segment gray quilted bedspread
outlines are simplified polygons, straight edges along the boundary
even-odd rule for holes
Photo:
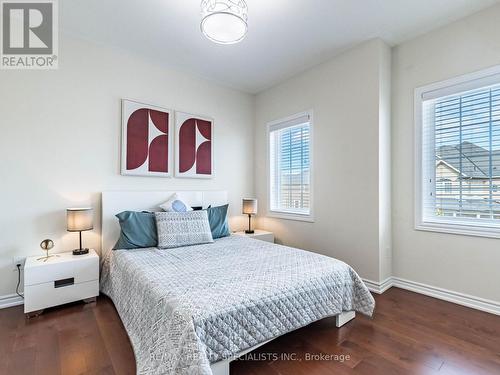
[[[374,300],[356,272],[348,265],[332,258],[305,251],[238,236],[230,236],[208,244],[161,250],[155,248],[113,251],[104,259],[100,289],[112,299],[132,342],[139,374],[211,374],[210,363],[225,359],[243,350],[323,318],[352,310],[371,316],[374,308]]]

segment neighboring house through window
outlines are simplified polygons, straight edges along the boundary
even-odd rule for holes
[[[497,189],[500,182],[500,67],[416,89],[415,95],[416,131],[417,138],[416,183],[416,229],[430,230],[496,237],[500,237],[500,194]]]
[[[269,188],[269,215],[283,218],[312,221],[312,154],[311,150],[312,138],[312,117],[311,112],[305,112],[268,124]]]

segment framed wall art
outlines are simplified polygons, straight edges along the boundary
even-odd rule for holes
[[[122,136],[121,159],[121,175],[171,177],[173,125],[172,111],[161,107],[145,104],[130,100],[122,99]]]
[[[214,134],[213,123],[212,119],[200,116],[182,112],[176,112],[175,115],[176,128],[175,133],[175,176],[189,178],[211,178],[215,175],[214,166],[214,143],[213,138]]]

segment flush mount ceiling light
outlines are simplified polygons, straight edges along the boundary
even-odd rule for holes
[[[223,44],[231,44],[239,42],[245,37],[247,30],[247,16],[248,10],[246,2],[242,0],[202,0],[201,5],[202,16],[201,27],[201,31],[207,38],[216,43]]]

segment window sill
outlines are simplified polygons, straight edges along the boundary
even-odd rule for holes
[[[268,211],[267,216],[269,217],[282,219],[299,221],[310,222],[314,222],[314,218],[311,214],[307,215],[290,213],[291,212],[275,211]]]
[[[415,225],[415,230],[436,232],[450,234],[473,236],[479,237],[492,238],[500,238],[500,228],[459,224],[435,222],[422,222]]]

